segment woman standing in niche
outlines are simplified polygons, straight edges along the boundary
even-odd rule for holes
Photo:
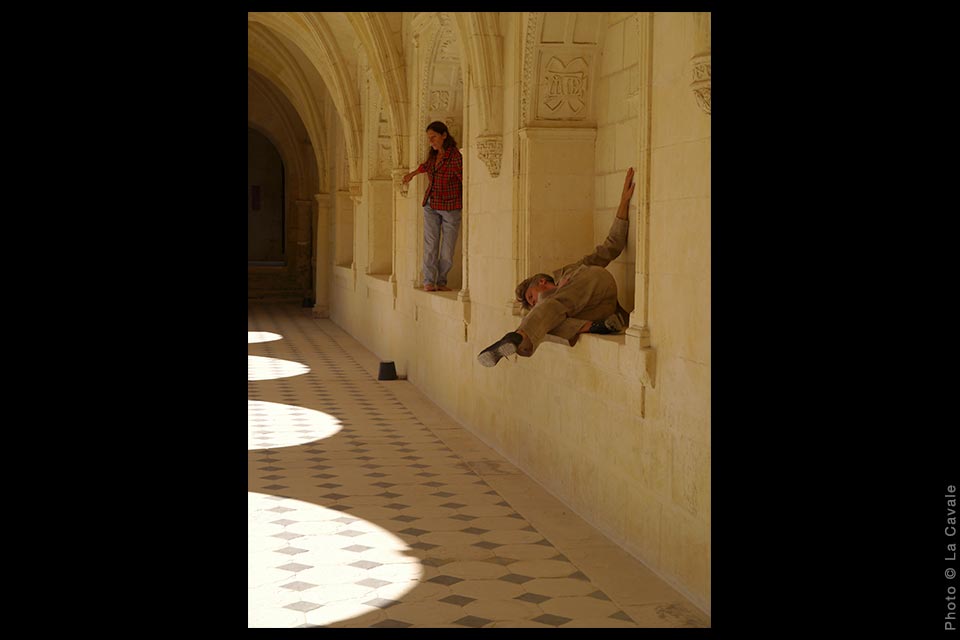
[[[424,214],[423,290],[428,291],[452,291],[447,286],[447,276],[453,265],[453,255],[461,222],[462,206],[462,158],[455,140],[443,122],[435,121],[427,125],[426,132],[430,150],[426,161],[413,170],[403,176],[403,182],[408,183],[417,173],[428,173],[429,183],[422,203]]]

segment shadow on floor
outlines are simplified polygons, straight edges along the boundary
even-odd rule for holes
[[[251,308],[251,331],[274,332],[280,339],[248,345],[260,370],[248,384],[248,490],[250,498],[250,626],[453,627],[634,627],[638,624],[515,510],[390,392],[389,383],[379,382],[298,308],[288,306],[268,312]],[[692,612],[667,604],[657,608],[655,627],[703,626]]]

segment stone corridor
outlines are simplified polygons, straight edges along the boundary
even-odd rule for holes
[[[603,536],[536,483],[444,413],[407,380],[378,381],[379,359],[328,319],[318,319],[300,305],[250,303],[248,313],[248,627],[708,627],[710,619],[673,588]]]

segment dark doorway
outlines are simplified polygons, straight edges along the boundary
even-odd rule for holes
[[[273,144],[260,133],[248,127],[248,264],[259,266],[286,266],[284,170],[282,158]]]

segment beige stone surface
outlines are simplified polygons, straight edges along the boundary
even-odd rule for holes
[[[491,628],[554,628],[550,625],[544,624],[532,621],[533,620],[506,620],[504,621],[497,621],[490,625]]]
[[[493,531],[481,534],[479,535],[483,540],[504,545],[517,545],[534,542],[542,539],[542,535],[535,531],[511,530],[509,531]]]
[[[527,560],[546,559],[553,558],[556,554],[556,550],[550,547],[539,544],[512,544],[496,548],[494,551],[497,556],[504,558],[509,558],[521,560]]]
[[[589,597],[558,597],[544,602],[540,606],[547,613],[573,618],[595,618],[605,617],[617,612],[620,608],[612,602]]]
[[[513,619],[534,618],[542,614],[542,609],[532,603],[514,599],[497,600],[493,599],[474,602],[464,606],[464,610],[467,614],[496,621],[504,621]]]
[[[512,572],[532,577],[563,577],[568,576],[575,572],[576,568],[567,562],[554,560],[546,560],[538,559],[536,560],[524,560],[513,563],[510,567]]]
[[[443,574],[467,579],[496,579],[509,573],[508,569],[501,565],[488,562],[472,561],[459,561],[444,565],[443,570]]]
[[[693,518],[679,507],[673,506],[663,510],[661,522],[661,567],[664,574],[676,576],[679,583],[687,585],[693,593],[705,591],[707,579],[707,525],[701,520]]]
[[[363,627],[387,619],[386,613],[379,609],[359,604],[349,603],[347,604],[331,604],[308,612],[304,615],[306,624],[321,626],[350,626],[359,620],[363,620]]]
[[[434,623],[449,623],[463,616],[463,611],[461,607],[437,601],[427,601],[414,603],[402,603],[391,607],[386,611],[388,618],[409,623],[426,625]]]
[[[458,583],[451,586],[450,589],[455,594],[476,598],[493,599],[511,599],[521,595],[525,592],[524,588],[517,584],[499,580],[482,580],[472,580]]]
[[[593,618],[585,617],[573,620],[560,626],[560,628],[636,628],[636,624],[627,621],[605,617],[601,617]]]

